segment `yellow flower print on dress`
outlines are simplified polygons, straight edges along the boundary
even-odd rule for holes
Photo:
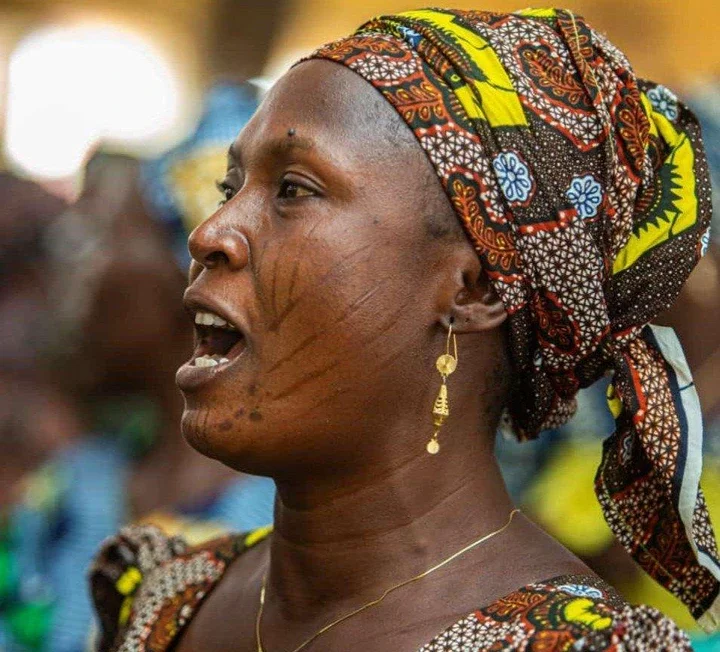
[[[563,610],[564,616],[567,621],[573,623],[578,623],[587,626],[596,631],[606,629],[612,625],[612,618],[604,615],[598,611],[595,602],[588,598],[576,598],[568,603]]]
[[[133,601],[133,596],[137,588],[142,583],[142,573],[136,566],[130,566],[118,579],[115,585],[117,590],[121,595],[125,596],[119,613],[118,620],[121,626],[127,624],[130,614]]]

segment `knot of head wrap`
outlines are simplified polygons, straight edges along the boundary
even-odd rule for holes
[[[637,78],[623,54],[580,18],[564,10],[532,9],[509,15],[478,11],[420,10],[370,20],[352,36],[319,49],[312,57],[332,60],[351,68],[381,92],[409,126],[428,157],[507,311],[514,383],[508,407],[512,429],[521,440],[563,423],[574,413],[576,392],[610,371],[613,377],[608,403],[616,419],[617,430],[606,442],[595,486],[607,520],[617,537],[648,573],[683,600],[702,625],[713,628],[720,613],[720,568],[716,543],[700,486],[702,431],[698,400],[681,348],[672,331],[649,323],[672,303],[709,242],[710,186],[697,120],[669,89]]]

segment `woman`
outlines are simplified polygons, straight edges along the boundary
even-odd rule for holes
[[[611,404],[618,430],[607,442],[596,488],[614,532],[650,573],[684,599],[695,616],[712,625],[718,591],[717,550],[698,486],[697,399],[677,342],[669,332],[645,325],[674,299],[700,255],[710,213],[708,182],[696,122],[668,90],[636,80],[623,56],[579,18],[565,11],[531,10],[514,14],[429,10],[372,20],[354,35],[323,48],[280,80],[231,148],[222,207],[192,234],[189,244],[194,261],[186,303],[196,325],[196,350],[177,378],[186,400],[183,433],[195,448],[239,470],[273,477],[278,488],[274,532],[260,531],[192,549],[153,530],[126,530],[102,551],[91,578],[104,632],[102,650],[268,650],[689,649],[686,637],[652,608],[627,606],[582,563],[512,508],[493,457],[493,435],[499,422],[525,440],[571,416],[576,389],[614,371]]]

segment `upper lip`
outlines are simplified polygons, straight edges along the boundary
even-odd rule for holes
[[[232,315],[230,310],[220,302],[212,298],[207,296],[192,288],[188,288],[185,292],[183,299],[183,303],[187,311],[193,316],[199,312],[210,312],[215,314],[222,318],[237,329],[241,334],[246,335],[246,330],[245,325],[236,316]]]

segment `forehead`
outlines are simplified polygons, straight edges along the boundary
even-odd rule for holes
[[[309,60],[296,65],[275,84],[236,141],[234,149],[244,151],[256,142],[285,137],[290,129],[294,129],[299,141],[307,137],[319,145],[328,144],[348,150],[362,146],[365,151],[372,148],[376,151],[389,149],[386,131],[401,129],[407,133],[408,142],[413,143],[414,136],[386,100],[368,83],[346,67],[326,60]]]

